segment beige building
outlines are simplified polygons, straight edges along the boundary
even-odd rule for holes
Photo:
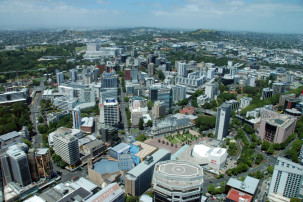
[[[161,117],[165,115],[165,110],[166,106],[164,101],[156,101],[154,104],[153,110],[153,114],[155,118],[157,118]]]

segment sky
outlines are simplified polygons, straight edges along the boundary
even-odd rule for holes
[[[247,31],[260,32],[283,33],[299,33],[303,34],[303,0],[0,0],[0,28],[54,28],[58,27],[75,28],[97,28],[138,27],[140,26],[166,28],[197,29],[209,29],[233,31]]]

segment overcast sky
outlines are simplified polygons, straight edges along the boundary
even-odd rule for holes
[[[127,27],[148,26],[164,28],[205,29],[268,32],[289,33],[303,33],[303,0],[0,0],[0,27],[17,28],[58,27],[94,27],[98,28],[107,27]]]

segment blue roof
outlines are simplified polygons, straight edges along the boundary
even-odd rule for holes
[[[101,174],[110,173],[116,172],[120,170],[119,168],[118,161],[112,161],[105,159],[103,159],[99,161],[94,164],[94,170]]]
[[[171,156],[171,160],[176,160],[177,157],[183,153],[186,149],[190,147],[189,145],[185,145],[179,149],[176,153]]]

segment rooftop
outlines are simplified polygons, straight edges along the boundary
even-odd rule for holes
[[[250,194],[254,195],[254,194],[256,190],[260,180],[257,179],[249,176],[246,176],[244,182],[241,181],[234,178],[230,178],[227,183],[227,185],[234,188]]]
[[[21,136],[21,134],[15,131],[8,133],[0,136],[0,142],[3,141],[7,141],[8,140],[16,137]]]
[[[227,197],[226,198],[231,200],[234,201],[241,201],[239,200],[240,198],[244,200],[240,200],[243,202],[251,202],[253,197],[250,195],[239,191],[232,188],[228,193]]]
[[[87,200],[87,202],[96,202],[100,201],[105,202],[109,202],[113,201],[116,197],[124,193],[123,191],[117,183],[113,183],[111,184],[110,184]]]
[[[148,144],[138,141],[135,142],[131,144],[135,145],[139,147],[139,152],[134,155],[138,157],[141,159],[144,159],[147,155],[151,155],[153,153],[157,150],[157,148]]]
[[[118,153],[122,153],[124,151],[131,148],[130,147],[128,144],[122,142],[122,143],[119,144],[112,148],[110,149]]]

